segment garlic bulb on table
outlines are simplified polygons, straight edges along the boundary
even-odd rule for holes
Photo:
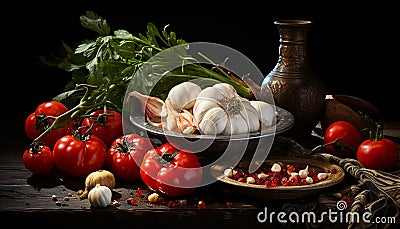
[[[251,104],[250,101],[238,95],[236,91],[232,85],[225,83],[219,83],[204,89],[197,96],[193,109],[193,114],[198,123],[199,129],[202,134],[219,135],[226,135],[247,133],[260,130],[259,113]]]
[[[110,188],[109,187],[98,184],[88,192],[88,199],[91,204],[92,205],[96,207],[106,207],[111,204],[112,198],[112,192]]]

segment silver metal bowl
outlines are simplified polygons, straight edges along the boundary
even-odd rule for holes
[[[143,114],[136,109],[128,115],[129,122],[125,125],[125,133],[134,132],[146,137],[153,139],[158,143],[161,144],[168,142],[177,146],[177,148],[189,150],[196,152],[200,162],[204,165],[211,163],[221,157],[225,152],[229,151],[229,155],[233,157],[251,158],[258,147],[259,148],[269,150],[275,135],[280,134],[290,129],[294,124],[294,117],[290,112],[282,108],[275,106],[276,120],[275,125],[272,126],[261,131],[245,134],[231,135],[218,135],[186,134],[168,131],[151,125],[147,123]],[[259,144],[270,144],[264,146]]]

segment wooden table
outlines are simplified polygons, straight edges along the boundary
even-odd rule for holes
[[[78,191],[84,189],[84,180],[67,176],[57,171],[46,177],[33,176],[30,172],[26,170],[22,163],[0,163],[0,215],[2,224],[6,222],[14,227],[23,226],[49,227],[56,228],[105,227],[113,227],[122,226],[127,227],[168,226],[172,225],[188,227],[194,226],[198,227],[222,225],[228,228],[310,228],[311,224],[280,224],[276,222],[268,222],[262,223],[257,220],[257,215],[267,207],[271,211],[277,211],[290,202],[293,203],[306,205],[316,200],[315,195],[307,199],[288,201],[279,200],[273,201],[258,200],[239,195],[224,184],[218,182],[199,188],[193,193],[185,197],[172,199],[165,198],[163,203],[153,204],[147,201],[147,195],[151,193],[142,182],[125,182],[117,180],[117,186],[113,191],[113,203],[105,208],[93,208],[87,199],[79,199]],[[391,123],[387,125],[385,135],[398,141],[400,130],[398,123]],[[345,223],[338,223],[318,228],[346,228]],[[206,202],[206,208],[200,209],[197,204],[201,200]],[[134,198],[138,203],[134,206],[128,202],[128,198]],[[143,196],[136,196],[140,188],[143,192]],[[342,182],[352,182],[352,178],[347,178]]]

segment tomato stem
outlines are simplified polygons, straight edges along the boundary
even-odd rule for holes
[[[38,153],[42,147],[39,143],[38,145],[38,142],[33,142],[27,147],[30,148],[29,153],[31,154]]]
[[[98,88],[96,86],[84,84],[79,84],[75,86],[78,90],[82,88],[85,92],[84,96],[81,98],[80,103],[66,112],[56,117],[50,117],[55,119],[52,124],[47,128],[37,137],[32,142],[39,142],[41,138],[45,136],[49,132],[54,129],[60,128],[60,125],[66,125],[69,121],[81,118],[80,113],[87,111],[91,109],[99,107],[106,104],[108,98],[115,88],[115,86],[113,83],[105,92],[101,92],[99,96],[102,96],[102,99],[98,103],[93,103],[93,101],[90,97],[90,89]]]
[[[172,153],[164,153],[159,157],[157,158],[157,162],[158,162],[164,167],[172,162],[172,161],[178,153],[178,151],[175,151],[175,152],[171,154]]]
[[[382,126],[378,124],[376,127],[376,131],[374,134],[370,129],[370,140],[373,141],[378,141],[382,139],[384,135],[383,134],[383,130]]]
[[[353,151],[355,150],[354,148],[345,144],[338,143],[340,142],[338,141],[342,139],[342,137],[338,137],[333,141],[320,145],[319,145],[313,149],[312,148],[312,152],[316,153],[319,152],[327,147],[331,145],[340,151],[344,149],[349,149]]]

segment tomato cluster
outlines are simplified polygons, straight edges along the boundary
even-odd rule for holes
[[[169,196],[179,196],[189,194],[200,184],[202,177],[202,169],[197,157],[193,152],[185,150],[179,150],[170,143],[164,144],[158,147],[150,138],[146,138],[136,134],[124,134],[122,126],[122,115],[116,111],[99,109],[80,117],[78,122],[76,120],[62,121],[69,111],[62,103],[55,101],[49,101],[38,106],[35,111],[27,117],[25,125],[25,133],[33,142],[23,154],[23,162],[26,168],[36,175],[48,175],[56,168],[68,175],[78,177],[84,177],[94,171],[105,168],[109,170],[118,178],[125,181],[142,180],[150,189]],[[61,120],[61,125],[52,126],[55,120]]]
[[[123,135],[121,114],[113,110],[96,110],[83,118],[78,126],[74,126],[72,120],[67,121],[68,109],[63,103],[56,101],[47,101],[37,106],[34,112],[27,117],[25,123],[25,133],[32,142],[31,146],[24,151],[23,158],[23,162],[26,168],[34,174],[41,175],[49,174],[52,170],[55,167],[69,175],[83,177],[94,171],[102,168],[105,164],[108,149],[114,139]],[[56,125],[52,124],[57,120]]]
[[[35,111],[30,114],[27,118],[25,122],[25,132],[29,139],[33,141],[36,138],[49,128],[54,122],[55,118],[63,114],[69,110],[65,105],[60,102],[56,101],[49,101],[41,104],[36,107]],[[65,135],[69,133],[70,124],[66,124],[62,126],[59,126],[46,134],[40,139],[41,143],[46,145],[51,148],[52,148],[58,139]]]

